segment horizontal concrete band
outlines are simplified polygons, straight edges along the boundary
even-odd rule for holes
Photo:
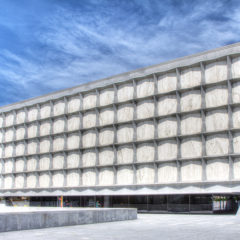
[[[177,183],[155,184],[142,185],[108,186],[99,186],[68,188],[57,188],[35,189],[19,189],[14,190],[10,189],[6,190],[1,190],[0,195],[1,197],[5,197],[24,196],[31,197],[38,196],[36,197],[53,196],[106,196],[141,195],[160,195],[183,194],[240,194],[240,181],[216,181],[214,182],[206,182],[184,183]]]
[[[0,232],[12,231],[23,230],[36,229],[54,227],[68,226],[77,225],[98,223],[107,222],[128,220],[132,220],[137,219],[137,209],[118,209],[114,208],[110,209],[85,209],[73,208],[69,209],[49,208],[42,209],[36,208],[26,208],[24,212],[16,212],[14,208],[12,212],[0,212]]]

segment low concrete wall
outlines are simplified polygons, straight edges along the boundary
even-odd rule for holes
[[[34,229],[54,227],[66,226],[87,224],[107,222],[128,220],[132,220],[137,219],[137,209],[103,209],[105,208],[93,209],[69,208],[68,209],[50,208],[44,208],[44,210],[39,208],[32,208],[22,209],[18,211],[14,208],[12,212],[10,210],[6,211],[0,212],[0,232],[12,231],[21,230]]]

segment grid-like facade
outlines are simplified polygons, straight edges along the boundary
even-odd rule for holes
[[[163,188],[171,184],[189,186],[201,183],[237,183],[240,179],[240,52],[225,51],[223,55],[207,58],[203,53],[201,61],[197,60],[190,64],[176,63],[179,66],[147,74],[143,71],[134,76],[121,81],[110,81],[98,86],[64,93],[60,97],[48,96],[40,101],[36,97],[34,104],[30,100],[16,106],[12,105],[9,109],[0,108],[0,170],[1,174],[0,186],[2,192],[21,191],[61,190],[86,188],[91,189],[106,188],[117,189],[130,186],[158,186]]]

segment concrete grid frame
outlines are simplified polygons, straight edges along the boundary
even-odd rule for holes
[[[240,192],[240,43],[190,56],[90,83],[6,106],[0,108],[0,157],[1,187],[0,194],[4,196],[111,195],[135,194],[214,193],[231,193]]]

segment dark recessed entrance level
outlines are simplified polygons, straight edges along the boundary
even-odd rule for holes
[[[134,195],[130,196],[83,196],[65,197],[63,198],[64,206],[69,207],[94,207],[98,206],[103,207],[110,207],[119,208],[124,207],[137,208],[139,212],[180,213],[233,213],[237,211],[238,205],[240,200],[240,196],[232,195],[145,195]],[[60,206],[59,197],[31,197],[30,200],[30,206]]]

